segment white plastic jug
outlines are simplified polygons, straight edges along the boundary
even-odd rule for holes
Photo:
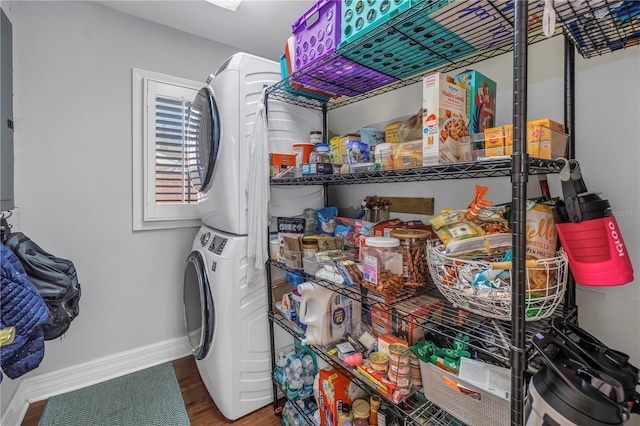
[[[308,326],[301,340],[303,344],[312,344],[325,346],[338,341],[347,335],[360,320],[360,304],[354,300],[314,283],[305,282],[296,287],[302,298],[300,305],[300,322]]]

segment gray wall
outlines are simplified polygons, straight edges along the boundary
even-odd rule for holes
[[[131,69],[135,67],[200,81],[216,70],[236,49],[131,17],[88,2],[30,2],[11,2],[14,34],[15,142],[15,185],[16,205],[19,209],[19,228],[49,252],[74,261],[83,290],[79,315],[64,338],[47,342],[42,365],[28,375],[38,375],[178,337],[183,336],[182,281],[185,260],[190,251],[197,228],[132,232],[132,130]],[[5,378],[2,384],[2,411],[6,409],[18,383]]]

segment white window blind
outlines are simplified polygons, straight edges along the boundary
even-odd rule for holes
[[[190,170],[196,170],[199,153],[198,140],[201,112],[194,107],[192,102],[201,86],[199,83],[151,72],[134,69],[133,77],[134,101],[134,229],[152,229],[198,225],[200,219],[197,207],[199,196],[198,191],[194,189],[189,178]]]
[[[199,152],[198,145],[198,133],[200,125],[200,112],[191,107],[190,103],[183,100],[158,97],[155,100],[155,202],[159,204],[189,204],[198,202],[198,192],[190,185],[189,172],[191,168],[198,159]]]

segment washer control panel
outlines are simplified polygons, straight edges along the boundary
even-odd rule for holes
[[[205,247],[209,241],[211,237],[211,233],[209,232],[205,232],[200,235],[200,242],[202,247]]]
[[[219,236],[218,235],[214,235],[213,240],[210,246],[209,247],[209,251],[213,252],[214,254],[221,255],[225,246],[227,242],[227,239]]]

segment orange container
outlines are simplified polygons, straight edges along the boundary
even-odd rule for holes
[[[272,177],[276,176],[283,177],[294,177],[293,167],[295,167],[296,163],[296,154],[278,153],[271,153],[271,161],[270,176]],[[279,175],[283,172],[286,173],[283,175]],[[284,172],[288,170],[288,172]]]
[[[310,154],[314,149],[315,145],[311,143],[293,143],[293,150],[296,156],[296,165],[301,167],[301,164],[305,164],[309,163]]]
[[[295,166],[296,162],[296,154],[275,153],[271,153],[271,166],[283,166],[288,167]]]

